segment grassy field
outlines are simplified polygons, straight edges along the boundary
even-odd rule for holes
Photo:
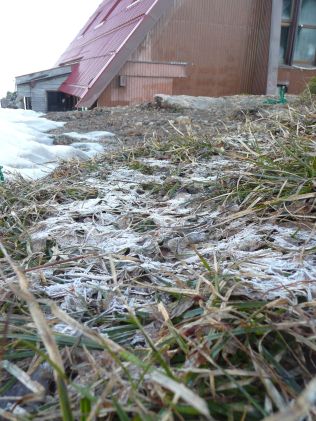
[[[237,117],[234,131],[218,121],[218,136],[199,138],[190,127],[175,130],[174,135],[163,138],[153,137],[135,147],[106,155],[92,161],[63,163],[48,178],[32,181],[16,177],[0,184],[0,418],[11,420],[175,420],[284,420],[316,419],[316,371],[315,278],[309,267],[316,264],[315,224],[316,174],[316,109],[312,97],[280,110],[281,114],[272,109],[243,112]],[[152,208],[172,203],[184,193],[191,195],[190,212],[182,231],[177,227],[178,236],[162,243],[150,253],[124,244],[110,252],[79,230],[79,224],[104,227],[105,213],[76,213],[74,205],[86,203],[98,205],[98,199],[104,196],[104,188],[110,189],[123,170],[138,177],[134,182],[138,202],[128,202],[129,209],[138,206],[138,213],[130,217],[127,211],[115,205],[120,232],[143,235],[148,241],[159,235],[159,225]],[[225,254],[225,248],[210,250],[205,245],[228,238],[229,229],[247,233],[250,227],[258,232],[268,225],[274,227],[253,250],[246,267],[237,252],[235,260]],[[279,276],[290,278],[287,284],[264,287],[266,280],[271,278],[268,265],[258,276],[260,252],[273,257],[273,264],[288,261]],[[66,282],[79,274],[90,286],[93,292],[82,291],[81,295]],[[291,232],[287,243],[276,241],[275,227]],[[208,177],[195,176],[210,161],[215,162]],[[54,229],[66,213],[73,217],[70,222],[65,218],[59,235]],[[165,164],[169,172],[161,178],[162,167],[150,165],[151,160]],[[293,261],[301,270],[301,275],[291,281]],[[44,238],[37,234],[46,221],[51,221]],[[204,236],[203,244],[192,240],[186,230],[191,234]],[[250,287],[255,277],[254,285],[262,283],[262,290]],[[62,229],[67,229],[67,237],[61,242]],[[114,201],[118,193],[107,190]],[[59,291],[67,285],[67,294]]]

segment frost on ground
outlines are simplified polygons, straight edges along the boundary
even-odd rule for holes
[[[314,292],[311,281],[316,275],[314,254],[304,250],[314,250],[316,242],[309,225],[302,223],[299,228],[289,220],[280,224],[274,214],[261,217],[257,211],[251,211],[262,198],[256,198],[255,192],[244,193],[238,186],[252,172],[253,164],[246,156],[259,156],[255,149],[259,147],[269,151],[273,137],[265,131],[276,123],[278,132],[287,139],[288,134],[281,124],[290,123],[293,118],[291,109],[274,109],[267,119],[267,108],[246,117],[247,111],[238,111],[234,107],[227,113],[227,120],[215,120],[209,131],[214,139],[201,139],[193,132],[204,124],[197,116],[180,116],[168,121],[171,134],[177,140],[155,151],[157,141],[155,131],[153,139],[127,152],[118,152],[118,160],[106,159],[102,170],[102,159],[90,165],[95,170],[75,185],[86,189],[97,189],[97,198],[58,203],[55,199],[49,203],[49,216],[33,224],[28,230],[31,251],[41,254],[51,243],[54,259],[72,256],[76,254],[97,253],[108,258],[115,255],[128,256],[119,262],[119,277],[123,277],[129,285],[121,298],[115,296],[115,302],[134,304],[147,306],[154,298],[157,289],[165,287],[172,288],[180,281],[184,286],[203,275],[202,257],[217,267],[224,278],[237,280],[233,291],[253,297],[269,299],[296,294],[313,296]],[[62,307],[70,310],[82,308],[93,300],[98,291],[112,290],[113,275],[103,263],[90,263],[84,267],[66,270],[56,278],[51,268],[43,272],[47,280],[46,292],[48,296],[62,298]],[[102,152],[102,145],[93,141],[112,135],[103,131],[66,132],[63,127],[65,135],[77,139],[91,140],[91,143],[72,143],[80,150],[89,155]],[[33,128],[40,123],[40,129],[54,128],[54,123],[40,119],[32,114],[25,113]],[[131,278],[150,281],[139,287],[135,286],[130,298]],[[230,195],[246,195],[242,201],[229,201]],[[237,217],[247,202],[246,215]],[[237,192],[228,190],[237,182]],[[127,108],[122,108],[124,115],[131,111]],[[139,294],[145,287],[146,295]],[[232,111],[238,117],[231,119]],[[244,97],[242,105],[248,102]]]
[[[76,158],[80,160],[86,159],[104,151],[104,147],[97,143],[75,143],[71,146],[63,145],[53,145],[53,137],[46,132],[65,126],[63,122],[55,122],[42,118],[42,114],[31,111],[0,109],[0,165],[2,165],[6,174],[18,173],[26,177],[37,178],[46,175],[55,168],[59,160],[67,160]],[[103,137],[113,135],[107,132],[95,132],[80,136],[78,133],[69,133],[73,138],[89,140],[98,140]]]
[[[182,283],[185,288],[204,272],[199,254],[213,265],[215,258],[223,277],[236,279],[235,292],[261,299],[273,299],[294,294],[314,296],[316,292],[312,282],[316,275],[315,254],[301,252],[305,249],[314,249],[316,245],[315,235],[310,229],[302,227],[298,231],[295,225],[281,225],[272,221],[261,221],[257,216],[245,217],[216,228],[221,219],[221,207],[208,202],[207,207],[201,205],[203,184],[213,184],[219,161],[221,165],[220,174],[228,170],[232,163],[216,158],[198,165],[183,166],[181,176],[173,176],[172,183],[180,183],[172,198],[167,194],[158,198],[147,187],[156,188],[158,192],[163,190],[165,181],[163,170],[177,173],[177,167],[161,160],[156,168],[158,175],[145,175],[138,171],[122,167],[109,171],[105,180],[101,181],[97,178],[88,178],[84,183],[98,188],[98,198],[73,202],[61,205],[55,204],[51,210],[52,216],[32,227],[29,233],[33,250],[40,252],[48,241],[54,241],[55,254],[64,256],[94,252],[106,257],[112,257],[119,267],[117,276],[126,280],[123,296],[115,295],[107,304],[111,308],[104,311],[114,311],[112,307],[115,302],[115,311],[123,311],[126,305],[148,312],[157,291],[165,287],[174,288]],[[92,262],[83,268],[75,268],[58,275],[58,282],[52,281],[44,289],[49,297],[61,299],[61,307],[69,311],[84,311],[85,306],[94,301],[98,291],[109,292],[113,289],[113,274],[99,264]],[[192,186],[192,182],[198,184],[197,191],[188,192],[179,186]],[[44,271],[46,279],[51,279],[52,271]],[[139,279],[134,285],[132,279]],[[147,294],[141,294],[145,287]],[[143,285],[142,279],[148,279]]]
[[[309,360],[301,359],[315,348],[314,338],[316,258],[315,211],[316,112],[313,105],[299,102],[287,106],[263,105],[263,98],[243,97],[241,102],[231,99],[220,108],[215,103],[214,110],[176,109],[158,109],[153,106],[127,107],[64,114],[66,126],[53,129],[54,137],[73,132],[84,134],[109,127],[120,139],[105,153],[84,161],[63,162],[47,177],[30,182],[17,178],[1,185],[0,235],[9,253],[23,268],[30,282],[30,289],[38,300],[59,343],[72,347],[68,366],[81,389],[91,384],[89,391],[99,398],[108,390],[102,414],[109,415],[113,390],[128,414],[137,412],[128,399],[120,396],[132,389],[120,370],[130,368],[143,407],[149,406],[155,415],[157,406],[167,408],[174,397],[152,383],[152,367],[163,369],[162,357],[172,372],[172,376],[204,398],[218,419],[227,419],[227,413],[240,420],[248,410],[251,419],[258,419],[278,407],[281,398],[288,405],[303,387],[298,386],[290,392],[294,378],[298,385],[304,384]],[[6,259],[0,257],[0,285],[7,297],[16,286],[17,279]],[[28,319],[27,328],[20,326],[26,310],[19,307],[12,323],[12,356],[16,355],[15,332],[35,335],[33,322]],[[106,338],[125,348],[118,365],[98,345]],[[120,377],[113,388],[106,388],[119,372]],[[97,342],[85,342],[87,332]],[[215,406],[209,392],[213,387]],[[182,412],[193,417],[199,417],[193,412]],[[138,358],[145,362],[144,366],[136,364]],[[91,145],[100,145],[90,136]],[[81,148],[90,144],[86,138]]]

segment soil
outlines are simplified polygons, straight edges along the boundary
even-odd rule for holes
[[[109,108],[97,108],[86,111],[77,111],[53,113],[48,113],[45,117],[52,120],[66,122],[65,126],[51,131],[55,138],[54,144],[70,144],[76,141],[64,135],[65,132],[73,132],[84,133],[92,131],[110,131],[125,145],[132,145],[154,135],[160,138],[167,135],[176,134],[177,130],[186,134],[188,130],[193,130],[197,136],[212,136],[218,134],[219,128],[222,124],[225,128],[234,127],[245,120],[247,116],[253,119],[259,118],[273,110],[279,113],[286,112],[287,106],[280,104],[278,106],[266,104],[267,98],[263,96],[235,96],[230,98],[229,103],[224,103],[221,97],[205,110],[201,109],[174,107],[172,103],[169,107],[163,108],[156,103],[149,103],[141,105]],[[296,97],[290,97],[289,101],[295,101]]]

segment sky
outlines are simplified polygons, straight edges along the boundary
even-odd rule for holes
[[[21,75],[53,67],[61,55],[99,5],[102,0],[0,0],[0,98],[5,96],[6,92],[15,90],[15,76]]]

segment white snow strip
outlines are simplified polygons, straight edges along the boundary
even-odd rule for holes
[[[97,141],[103,138],[110,137],[115,137],[115,134],[105,131],[91,131],[93,132],[82,133],[72,132],[68,132],[64,133],[64,135],[73,139],[83,140],[96,141]]]
[[[143,158],[139,160],[145,164],[154,167],[158,167],[163,168],[167,167],[171,165],[171,161],[169,160],[161,160],[150,158]]]
[[[92,142],[90,143],[85,143],[77,142],[70,145],[74,148],[83,152],[90,158],[94,157],[96,155],[104,152],[105,150],[104,146],[101,144]]]
[[[43,118],[40,118],[42,114],[31,111],[19,110],[0,109],[0,163],[4,168],[5,174],[18,172],[24,176],[34,178],[38,178],[47,174],[57,165],[58,160],[76,158],[85,159],[89,158],[85,153],[70,146],[61,145],[57,146],[52,145],[52,140],[50,136],[46,134],[47,131],[61,126],[65,123],[56,123]]]
[[[55,168],[60,160],[66,160],[74,158],[81,159],[87,159],[99,153],[102,153],[104,149],[101,145],[95,143],[87,144],[76,144],[71,146],[59,145],[53,145],[53,138],[46,132],[62,126],[66,123],[58,122],[53,122],[41,117],[43,114],[32,111],[4,109],[0,109],[0,166],[3,166],[6,177],[10,176],[10,174],[18,173],[26,177],[35,178],[39,178],[46,175]]]

